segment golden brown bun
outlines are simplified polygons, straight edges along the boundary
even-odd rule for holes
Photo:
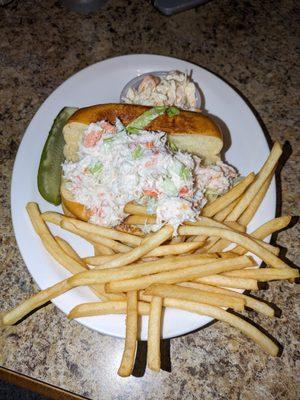
[[[171,137],[171,141],[180,149],[200,156],[206,163],[215,162],[218,157],[223,145],[222,135],[220,129],[212,119],[197,112],[181,111],[178,115],[171,117],[164,114],[153,120],[145,129],[148,130],[159,130],[165,132]],[[78,161],[77,151],[85,129],[90,123],[105,120],[114,125],[116,118],[120,119],[125,126],[151,107],[127,104],[116,104],[112,103],[97,105],[80,109],[73,114],[69,119],[63,130],[65,140],[64,155],[68,161]],[[66,189],[63,181],[61,188],[62,200],[63,205],[74,215],[79,219],[87,221],[90,216],[90,212],[81,204],[73,200],[70,192]]]
[[[165,114],[158,117],[145,127],[146,130],[159,130],[165,132],[169,135],[169,139],[180,149],[198,155],[206,161],[210,162],[214,162],[218,156],[223,146],[222,134],[216,123],[209,117],[197,112],[181,111],[177,116],[170,117]],[[89,123],[105,120],[114,124],[117,117],[126,125],[135,119],[151,107],[128,104],[116,104],[112,103],[92,106],[80,109],[71,116],[64,128],[63,132],[66,143],[64,150],[65,158],[71,161],[77,161],[77,156],[78,144],[81,140],[84,131]]]
[[[146,126],[146,130],[150,130],[155,131],[160,130],[171,135],[183,133],[212,136],[222,139],[222,135],[216,123],[209,117],[197,112],[182,111],[177,115],[170,117],[165,114],[158,117]],[[126,104],[109,103],[111,104],[103,104],[82,108],[78,110],[69,118],[68,123],[75,122],[83,123],[87,125],[94,122],[105,120],[114,125],[116,118],[120,119],[125,126],[152,107],[147,106]]]

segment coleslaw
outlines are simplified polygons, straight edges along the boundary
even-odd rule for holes
[[[182,109],[195,111],[197,105],[196,88],[195,84],[187,74],[179,71],[171,71],[163,75],[154,75],[149,74],[144,76],[144,77],[137,87],[131,86],[128,90],[124,97],[122,97],[122,101],[126,103],[153,106],[176,106]]]

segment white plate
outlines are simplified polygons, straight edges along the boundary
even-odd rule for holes
[[[128,81],[139,74],[151,71],[172,70],[193,71],[193,78],[199,85],[204,95],[206,110],[220,118],[226,125],[230,133],[232,144],[226,155],[226,160],[238,168],[242,175],[252,171],[257,171],[268,156],[269,150],[264,134],[255,116],[242,98],[225,82],[207,70],[185,61],[168,57],[153,55],[129,55],[109,59],[89,66],[71,77],[55,90],[41,106],[33,118],[26,131],[18,151],[13,172],[11,195],[12,218],[15,234],[20,251],[30,273],[40,288],[43,289],[67,277],[68,273],[48,255],[34,231],[31,225],[25,209],[26,203],[30,201],[38,202],[42,211],[50,210],[61,211],[56,207],[51,205],[42,199],[37,189],[37,174],[40,156],[53,119],[64,106],[74,106],[81,107],[101,103],[118,102],[121,90]],[[210,322],[211,318],[167,308],[164,318],[163,337],[168,338],[188,333]],[[121,337],[125,335],[125,318],[121,315],[107,315],[79,319],[85,326],[105,334]],[[95,295],[86,287],[74,289],[52,301],[66,314],[78,304],[96,300]],[[250,225],[250,231],[275,216],[276,198],[274,180],[259,210]],[[69,239],[81,256],[91,254],[92,248],[74,235],[64,232],[53,226],[53,232]],[[141,339],[147,339],[147,318],[143,317],[141,328]]]

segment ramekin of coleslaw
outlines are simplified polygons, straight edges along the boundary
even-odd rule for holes
[[[131,80],[124,88],[121,93],[120,100],[122,102],[130,104],[136,104],[152,106],[175,106],[181,109],[193,111],[201,109],[201,98],[199,89],[189,74],[178,71],[155,71],[153,72],[143,74]]]

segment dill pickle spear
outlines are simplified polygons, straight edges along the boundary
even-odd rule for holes
[[[37,180],[38,180],[38,188],[41,195],[44,199],[53,204],[58,206],[61,202],[60,187],[61,182],[62,164],[65,158],[63,152],[65,141],[62,132],[64,126],[69,118],[78,108],[64,107],[57,116],[54,121],[43,149],[40,161]]]

